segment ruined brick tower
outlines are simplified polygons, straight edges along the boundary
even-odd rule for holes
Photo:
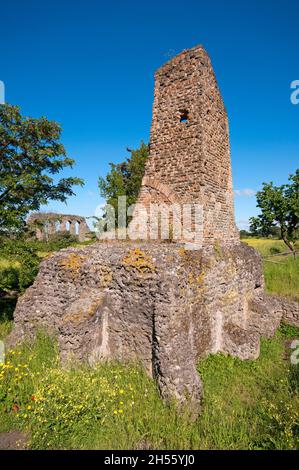
[[[229,141],[228,120],[226,112],[209,57],[202,45],[184,51],[162,66],[155,74],[155,89],[150,142],[150,155],[146,168],[138,201],[149,209],[149,203],[183,204],[188,203],[200,203],[203,208],[203,244],[210,245],[217,241],[227,245],[239,242],[239,235],[235,225]]]

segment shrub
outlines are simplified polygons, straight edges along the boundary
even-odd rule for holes
[[[39,261],[35,247],[30,244],[25,243],[23,240],[16,240],[6,239],[1,243],[0,253],[0,257],[8,262],[0,272],[0,289],[4,291],[17,290],[22,291],[32,283],[38,271]]]
[[[19,269],[13,266],[12,266],[5,268],[0,271],[0,290],[5,291],[18,290],[19,288]]]
[[[282,252],[282,251],[279,247],[275,246],[274,246],[270,248],[270,253],[273,254],[278,254]]]
[[[68,232],[57,232],[49,237],[49,241],[47,242],[40,242],[46,245],[45,248],[47,248],[49,252],[50,251],[57,251],[61,249],[66,248],[70,246],[78,243],[78,237],[75,235],[73,235]]]
[[[44,241],[32,240],[21,238],[12,239],[6,238],[1,238],[0,243],[0,290],[8,292],[12,290],[21,292],[33,283],[38,271],[40,261],[41,253],[46,253],[59,250],[78,243],[77,237],[67,233],[57,233],[52,236],[48,242]]]

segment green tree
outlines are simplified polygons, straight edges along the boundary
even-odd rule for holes
[[[145,164],[149,154],[149,146],[142,142],[139,148],[135,150],[130,150],[131,156],[124,161],[118,164],[110,163],[111,171],[107,174],[106,178],[99,177],[99,188],[101,196],[106,199],[106,203],[110,205],[114,208],[116,216],[116,223],[117,225],[118,203],[118,196],[127,196],[127,207],[135,203],[138,197],[145,168]]]
[[[273,182],[267,183],[263,183],[263,189],[257,193],[257,207],[261,209],[261,214],[250,219],[250,229],[253,233],[265,236],[269,235],[274,227],[278,227],[280,232],[280,236],[289,249],[295,254],[294,241],[298,238],[299,218],[299,169],[297,169],[295,174],[289,176],[289,184],[274,187]]]
[[[41,205],[47,204],[49,200],[56,200],[64,202],[68,197],[74,194],[73,185],[83,185],[83,180],[75,177],[62,178],[55,182],[53,176],[60,172],[63,168],[73,166],[74,160],[66,156],[65,148],[60,142],[61,128],[56,122],[48,120],[44,117],[38,119],[22,116],[18,107],[7,104],[0,105],[0,232],[16,231],[23,227],[27,214],[33,210],[39,210]]]
[[[242,239],[250,237],[254,236],[253,235],[252,233],[244,229],[241,229],[239,233],[240,233],[240,238]]]

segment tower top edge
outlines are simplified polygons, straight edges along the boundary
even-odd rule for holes
[[[203,58],[209,61],[210,63],[210,59],[209,55],[203,45],[200,44],[188,49],[185,49],[165,63],[158,68],[155,72],[155,76],[158,76],[166,72],[169,68],[179,64],[181,62],[185,61],[194,57],[198,58]]]

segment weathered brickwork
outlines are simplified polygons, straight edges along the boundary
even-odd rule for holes
[[[138,202],[145,205],[149,211],[150,203],[165,202],[169,204],[200,203],[203,208],[203,244],[212,244],[216,241],[222,244],[238,243],[239,237],[234,220],[233,196],[228,127],[228,118],[209,57],[203,48],[199,46],[183,52],[161,67],[155,74],[155,88],[152,123],[150,139],[150,155],[147,165]]]

